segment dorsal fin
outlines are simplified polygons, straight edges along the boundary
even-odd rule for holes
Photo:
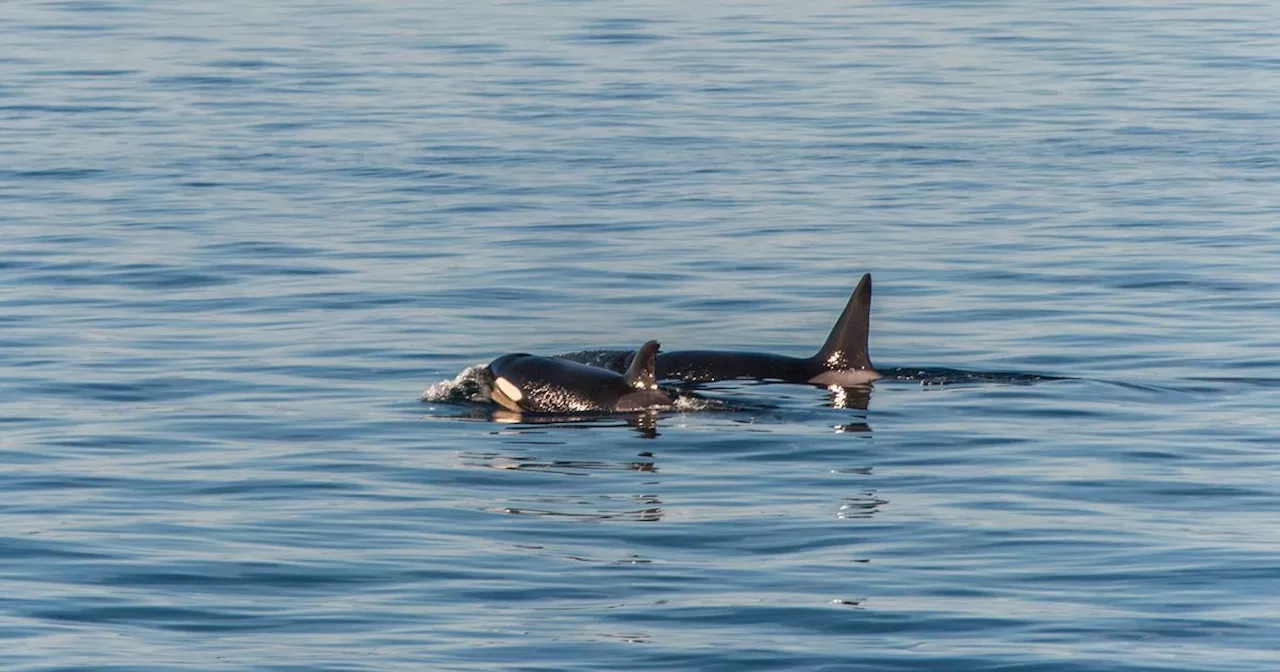
[[[870,310],[872,287],[871,275],[867,273],[862,276],[823,346],[812,359],[830,370],[854,369],[859,370],[875,370],[869,358],[868,345]]]
[[[651,390],[656,388],[656,377],[655,372],[656,358],[660,345],[656,340],[647,342],[638,349],[625,375],[627,384],[635,389]]]

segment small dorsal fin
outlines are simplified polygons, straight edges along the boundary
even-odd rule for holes
[[[853,369],[858,370],[875,370],[869,358],[868,347],[870,308],[872,289],[871,275],[868,273],[863,275],[821,349],[811,358],[831,370]]]
[[[656,357],[661,344],[652,340],[647,342],[638,349],[625,375],[627,384],[635,389],[649,390],[656,389],[656,377],[655,373]]]

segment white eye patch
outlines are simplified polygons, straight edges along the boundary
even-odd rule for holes
[[[514,384],[502,377],[497,377],[494,382],[497,389],[508,398],[515,402],[521,401],[523,397],[523,393]]]

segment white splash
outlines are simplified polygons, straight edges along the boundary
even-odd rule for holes
[[[442,381],[432,385],[422,393],[421,400],[429,402],[455,402],[462,401],[485,402],[489,401],[490,374],[486,364],[478,364],[462,370],[453,380]]]

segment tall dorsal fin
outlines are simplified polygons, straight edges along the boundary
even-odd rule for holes
[[[635,389],[651,390],[656,388],[656,377],[655,372],[656,358],[660,345],[657,341],[650,340],[638,349],[625,375],[627,384]]]
[[[869,358],[868,345],[870,310],[872,287],[871,275],[867,273],[862,276],[823,346],[812,359],[830,370],[854,369],[859,370],[875,370]]]

